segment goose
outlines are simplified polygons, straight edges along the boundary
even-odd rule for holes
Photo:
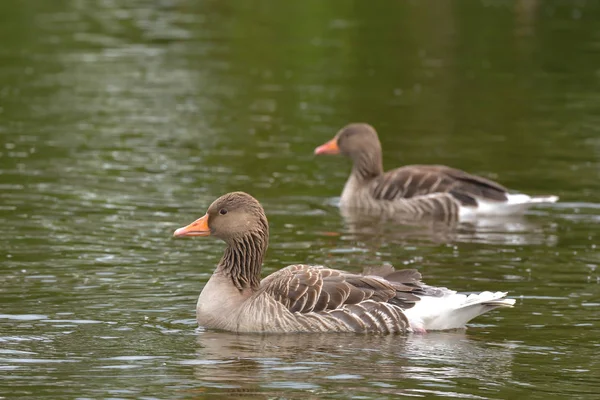
[[[425,217],[441,217],[462,220],[480,216],[496,216],[519,215],[532,205],[546,203],[553,203],[558,200],[558,196],[531,196],[524,194],[512,194],[503,186],[491,180],[443,165],[410,165],[384,172],[382,162],[382,148],[376,131],[371,125],[364,123],[353,123],[344,127],[329,141],[313,150],[315,155],[328,154],[341,154],[350,158],[353,163],[352,171],[344,187],[340,201],[340,208],[380,213],[401,214],[418,218]]]
[[[421,282],[421,274],[414,269],[396,270],[390,266],[368,268],[361,274],[353,273],[317,265],[292,264],[260,280],[263,259],[269,242],[269,226],[263,207],[255,198],[245,192],[233,192],[221,196],[212,203],[204,216],[174,232],[175,237],[213,236],[225,242],[227,247],[215,270],[201,292],[197,302],[196,315],[198,324],[204,328],[238,332],[269,333],[284,333],[305,332],[309,333],[343,332],[389,334],[463,328],[468,321],[497,307],[512,307],[516,300],[505,298],[506,292],[486,292],[466,295],[444,288],[429,286]]]

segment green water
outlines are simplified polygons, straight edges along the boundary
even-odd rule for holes
[[[597,398],[600,391],[600,253],[600,2],[557,1],[237,1],[133,0],[129,1],[2,0],[0,10],[0,398],[185,398],[222,396],[226,398],[385,398],[399,396],[499,399]],[[202,215],[213,198],[232,190],[247,190],[262,201],[270,221],[271,244],[263,270],[266,274],[292,263],[322,264],[358,272],[363,266],[383,263],[419,268],[428,283],[464,291],[505,290],[518,301],[515,308],[491,313],[474,321],[466,331],[383,337],[324,335],[255,336],[204,331],[195,323],[195,300],[223,252],[223,244],[210,238],[172,240],[172,231]],[[487,222],[450,229],[357,223],[343,219],[336,205],[349,170],[348,160],[332,157],[315,158],[311,151],[349,121],[368,121],[380,131],[386,168],[413,163],[444,163],[495,179],[511,188],[533,194],[557,194],[562,202],[530,211],[523,219]]]

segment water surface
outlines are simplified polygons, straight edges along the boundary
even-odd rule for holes
[[[600,388],[600,287],[599,283],[600,163],[600,31],[598,2],[527,1],[413,2],[195,2],[180,0],[111,2],[11,0],[0,2],[0,297],[0,398],[184,398],[201,396],[311,398],[458,397],[480,399],[521,398],[596,398]],[[251,192],[264,204],[271,226],[271,244],[264,267],[265,275],[291,263],[323,264],[358,272],[365,266],[384,263],[420,269],[428,283],[464,291],[505,290],[518,301],[514,309],[496,311],[474,321],[465,331],[382,337],[347,335],[237,335],[197,329],[194,312],[196,298],[222,254],[223,244],[213,239],[173,240],[172,231],[202,215],[214,198],[233,189]],[[511,188],[533,194],[559,194],[561,203],[532,210],[523,218],[463,225],[453,228],[346,220],[335,206],[349,170],[347,159],[314,157],[311,151],[350,121],[368,121],[380,131],[386,168],[413,163],[447,164],[497,180]]]

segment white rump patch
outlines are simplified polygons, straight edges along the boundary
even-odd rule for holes
[[[497,216],[518,215],[523,213],[530,207],[537,204],[546,204],[558,202],[558,196],[540,196],[534,197],[524,194],[507,194],[507,200],[502,202],[477,199],[478,205],[477,207],[460,206],[459,211],[459,218],[466,218],[480,216]]]

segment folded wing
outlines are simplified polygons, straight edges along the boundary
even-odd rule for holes
[[[507,200],[507,189],[499,184],[485,178],[470,174],[460,170],[444,166],[432,165],[411,165],[388,171],[372,186],[372,194],[375,199],[386,200],[407,199],[437,193],[449,193],[464,206],[477,206],[477,199],[502,202]]]

